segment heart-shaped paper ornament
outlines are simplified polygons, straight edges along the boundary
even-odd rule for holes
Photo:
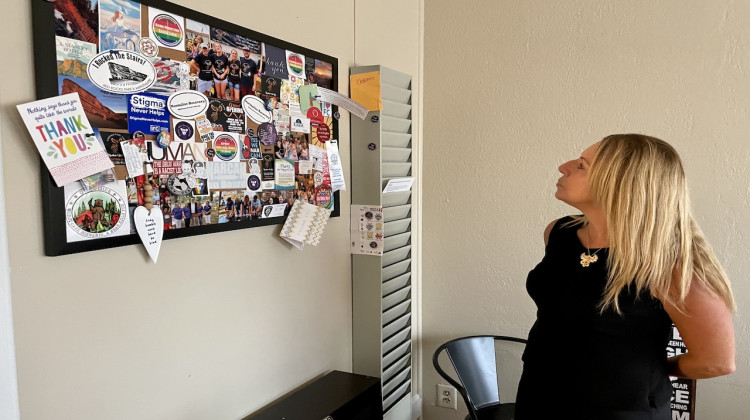
[[[138,234],[153,262],[156,264],[161,245],[164,229],[164,221],[162,212],[158,207],[154,207],[149,211],[145,206],[140,206],[135,209],[133,218]]]

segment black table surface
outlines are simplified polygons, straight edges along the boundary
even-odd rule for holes
[[[375,394],[374,398],[378,403],[380,397],[379,378],[344,372],[334,370],[276,402],[257,412],[250,415],[242,420],[318,420],[322,420],[335,411],[356,399],[362,400],[361,396],[365,393],[371,395]],[[367,397],[368,401],[374,399]]]

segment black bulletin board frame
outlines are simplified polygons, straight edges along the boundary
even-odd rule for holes
[[[140,244],[138,234],[68,243],[66,239],[66,229],[64,191],[62,187],[57,187],[41,160],[41,184],[45,254],[49,256],[54,256],[136,244]],[[36,95],[38,99],[53,97],[58,95],[58,86],[55,37],[54,0],[31,0],[35,74]],[[322,60],[332,65],[332,89],[338,91],[338,60],[331,56],[293,44],[167,1],[159,0],[134,0],[144,6],[150,6],[241,35],[255,40]],[[283,224],[286,217],[236,221],[229,223],[215,224],[179,229],[164,230],[163,240],[241,229],[279,224]],[[340,216],[340,199],[338,191],[333,194],[334,206],[331,217]],[[338,120],[334,118],[332,122],[333,128],[331,138],[338,139]]]

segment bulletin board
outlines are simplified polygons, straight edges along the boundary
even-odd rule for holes
[[[338,62],[335,58],[169,2],[158,0],[32,0],[36,95],[40,99],[77,92],[85,114],[114,166],[95,187],[78,182],[58,186],[42,164],[43,225],[46,255],[52,256],[140,243],[133,221],[134,208],[143,204],[150,184],[153,202],[164,213],[164,240],[283,223],[293,202],[301,200],[332,210],[331,216],[339,216],[339,192],[332,192],[325,146],[339,137],[337,106],[316,100],[316,86],[337,90]],[[132,176],[122,151],[127,147],[132,165],[133,146],[137,146],[145,174]],[[181,105],[208,102],[198,115],[182,115]],[[243,22],[249,24],[263,16],[254,14]],[[131,58],[133,66],[112,58]],[[137,86],[126,89],[118,92],[121,85]],[[107,73],[105,77],[98,75],[93,69]]]

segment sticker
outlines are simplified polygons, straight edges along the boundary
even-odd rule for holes
[[[214,162],[206,162],[208,185],[209,190],[220,189],[240,190],[245,188],[247,184],[247,177],[246,173],[247,165],[245,162]]]
[[[148,93],[127,95],[128,110],[127,114],[128,118],[128,130],[131,132],[141,131],[145,133],[153,134],[169,130],[169,121],[170,117],[166,107],[167,97]]]
[[[310,133],[310,123],[311,125],[310,119],[302,117],[294,117],[291,122],[291,131],[293,132]]]
[[[210,148],[206,149],[206,157],[207,155],[210,159],[211,158],[215,157],[216,153],[214,149],[213,148]]]
[[[238,160],[238,143],[233,134],[223,133],[218,135],[213,142],[213,148],[218,158],[223,161],[229,162]]]
[[[68,38],[57,36],[56,39],[57,70],[59,75],[64,75],[82,78],[88,78],[85,70],[86,66],[97,54],[97,45]]]
[[[288,72],[290,77],[294,76],[303,78],[304,80],[305,74],[305,58],[299,54],[287,50],[286,53]]]
[[[259,137],[261,143],[267,146],[271,146],[275,143],[277,135],[276,129],[274,125],[270,123],[263,123],[258,127],[258,131]]]
[[[158,45],[151,38],[145,37],[139,40],[138,44],[138,48],[139,52],[148,58],[155,58],[158,54]]]
[[[154,84],[147,92],[168,96],[182,89],[181,88],[181,80],[178,74],[182,65],[187,65],[186,63],[173,60],[161,57],[163,58],[152,59],[152,61],[156,70],[156,80]]]
[[[272,205],[264,205],[262,212],[262,218],[267,218],[280,217],[284,216],[284,212],[286,208],[286,204],[276,204]]]
[[[161,131],[157,136],[157,144],[160,148],[165,149],[168,147],[171,141],[171,136],[169,132],[167,131]]]
[[[244,112],[240,103],[226,100],[212,99],[209,103],[209,107],[206,114],[207,118],[211,122],[214,131],[223,131],[235,133],[245,133],[245,117]]]
[[[182,174],[182,161],[176,160],[155,160],[152,162],[153,174],[156,175],[177,175]]]
[[[151,61],[142,55],[131,51],[121,50],[107,50],[94,57],[87,66],[87,76],[96,87],[108,92],[121,94],[142,92],[152,86],[156,80],[156,71]]]
[[[317,205],[326,208],[330,209],[333,203],[332,198],[332,190],[330,184],[322,184],[315,187],[315,200]]]
[[[177,139],[184,141],[191,141],[194,139],[195,129],[191,121],[183,120],[175,120],[174,129],[174,133]]]
[[[204,115],[200,115],[195,118],[196,127],[202,141],[207,142],[214,140],[214,135],[211,124]]]
[[[325,124],[318,124],[314,126],[315,130],[315,138],[319,141],[324,143],[330,140],[330,131],[329,127]]]
[[[175,195],[182,196],[189,194],[191,191],[192,187],[190,186],[186,176],[182,174],[174,174],[168,176],[167,183],[167,187],[170,192]]]
[[[204,115],[208,109],[209,101],[207,97],[201,93],[195,91],[185,90],[176,92],[170,95],[167,101],[167,107],[170,114],[177,118],[186,119],[196,118],[201,115]]]
[[[165,12],[149,6],[149,13],[150,20],[149,25],[149,37],[153,39],[158,43],[166,47],[178,50],[184,50],[184,19],[180,16]]]
[[[67,242],[73,242],[91,239],[97,239],[130,234],[130,223],[127,204],[124,199],[126,195],[125,181],[119,181],[94,189],[88,190],[82,189],[76,184],[65,185],[66,204]]]
[[[259,190],[261,186],[261,181],[259,177],[257,175],[253,174],[253,175],[248,176],[247,182],[247,186],[249,190],[254,192]]]
[[[242,107],[247,117],[258,124],[270,122],[271,120],[271,112],[266,109],[262,99],[253,95],[246,95],[242,100]]]

